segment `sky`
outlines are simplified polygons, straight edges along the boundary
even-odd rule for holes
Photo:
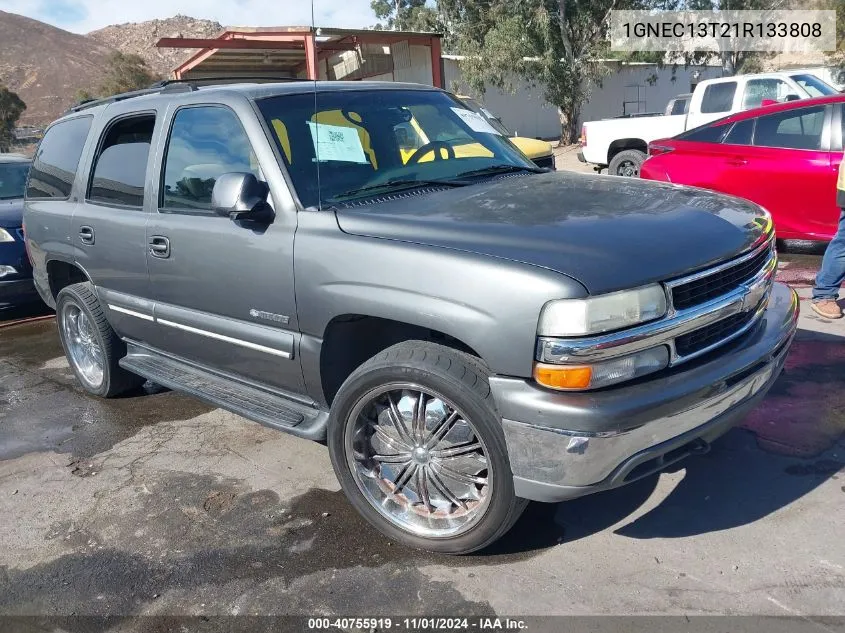
[[[108,25],[170,17],[179,14],[218,21],[225,26],[247,25],[252,26],[305,25],[311,24],[311,0],[0,0],[0,10],[19,14],[36,19],[75,33],[86,33]],[[370,8],[370,0],[313,0],[316,26],[358,28],[374,25],[377,21]]]

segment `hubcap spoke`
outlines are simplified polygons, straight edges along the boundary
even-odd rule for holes
[[[457,411],[453,411],[450,415],[443,419],[434,430],[430,434],[425,446],[429,450],[432,448],[448,433],[452,426],[460,417]]]
[[[443,496],[453,504],[464,509],[466,508],[466,503],[454,495],[447,485],[443,482],[434,470],[430,469],[427,473],[433,487]]]
[[[430,513],[433,509],[427,483],[427,468],[418,468],[416,477],[417,477],[416,485],[419,496],[423,504]]]
[[[403,464],[411,462],[411,455],[406,453],[403,454],[387,455],[379,455],[377,454],[372,456],[372,459],[378,462],[383,463]]]
[[[401,439],[410,445],[414,445],[414,441],[405,425],[404,419],[391,396],[388,393],[387,398],[389,406],[388,412],[390,419]]]
[[[431,452],[431,456],[438,459],[447,459],[471,453],[482,450],[481,444],[477,442],[472,442],[474,443],[465,444]]]
[[[444,465],[440,464],[438,466],[440,473],[458,481],[464,483],[482,485],[486,485],[488,480],[485,478],[460,472]]]
[[[416,443],[422,442],[425,434],[425,396],[421,391],[417,396],[416,406],[414,410],[413,427],[413,437]]]
[[[395,482],[394,494],[398,494],[412,478],[416,471],[417,465],[413,463],[408,463]]]

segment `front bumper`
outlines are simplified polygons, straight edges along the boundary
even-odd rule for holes
[[[647,378],[629,386],[588,393],[552,392],[524,379],[494,377],[489,381],[500,410],[517,496],[552,503],[619,486],[656,472],[692,453],[707,451],[710,442],[736,424],[763,398],[782,370],[797,324],[799,310],[796,292],[782,284],[774,284],[766,310],[755,330],[707,356],[680,367],[665,376]]]

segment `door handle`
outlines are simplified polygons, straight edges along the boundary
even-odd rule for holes
[[[149,252],[153,257],[162,258],[168,258],[170,254],[170,242],[168,238],[163,236],[152,236],[149,241]]]
[[[93,245],[95,242],[95,235],[94,230],[91,226],[84,225],[80,227],[79,232],[80,241],[84,244],[89,245]]]
[[[733,159],[728,159],[726,160],[727,164],[731,165],[732,166],[743,166],[747,164],[747,159],[739,158],[731,158]]]

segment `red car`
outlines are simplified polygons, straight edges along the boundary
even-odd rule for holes
[[[836,203],[836,181],[838,168],[842,159],[845,122],[845,94],[770,105],[738,113],[688,131],[670,139],[653,141],[648,147],[649,158],[642,164],[640,176],[646,179],[701,187],[742,197],[762,205],[771,213],[779,239],[829,241],[835,233],[840,213]]]

